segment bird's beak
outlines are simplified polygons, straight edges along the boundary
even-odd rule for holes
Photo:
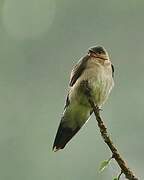
[[[106,60],[108,60],[107,56],[105,54],[101,54],[93,52],[89,52],[90,57],[98,58],[105,61]]]

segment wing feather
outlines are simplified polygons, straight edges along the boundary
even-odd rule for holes
[[[89,55],[87,55],[81,59],[74,67],[71,73],[70,80],[70,81],[69,85],[72,86],[74,85],[77,80],[81,75],[86,67],[87,61],[89,59]]]

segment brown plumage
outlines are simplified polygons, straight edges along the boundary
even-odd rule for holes
[[[57,132],[53,146],[53,151],[58,151],[59,149],[63,149],[65,146],[70,140],[80,129],[86,122],[92,113],[92,110],[87,100],[87,98],[85,94],[83,88],[82,90],[81,85],[85,80],[88,81],[89,86],[92,90],[92,94],[94,99],[94,102],[100,107],[104,104],[113,86],[113,75],[114,69],[110,61],[108,54],[104,48],[99,46],[97,46],[90,49],[89,50],[88,54],[81,59],[74,67],[71,73],[69,86],[70,84],[70,89],[67,97],[63,115]]]

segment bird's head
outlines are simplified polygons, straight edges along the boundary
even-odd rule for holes
[[[92,57],[99,58],[103,60],[109,60],[109,57],[107,52],[104,47],[100,46],[95,46],[90,48],[89,47],[88,54]]]

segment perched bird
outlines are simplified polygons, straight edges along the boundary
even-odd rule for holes
[[[113,88],[114,84],[113,77],[114,73],[114,69],[113,65],[112,65],[107,52],[104,48],[100,46],[95,46],[97,47],[92,47],[89,49],[87,54],[79,60],[77,64],[75,65],[71,73],[69,87],[69,91],[67,96],[63,114],[61,120],[54,142],[53,147],[53,151],[57,151],[64,148],[65,146],[71,139],[80,129],[86,122],[89,118],[93,112],[83,88],[81,86],[84,81],[87,81],[89,86],[91,90],[91,94],[93,98],[94,103],[100,108],[104,104],[108,97],[112,88]]]

